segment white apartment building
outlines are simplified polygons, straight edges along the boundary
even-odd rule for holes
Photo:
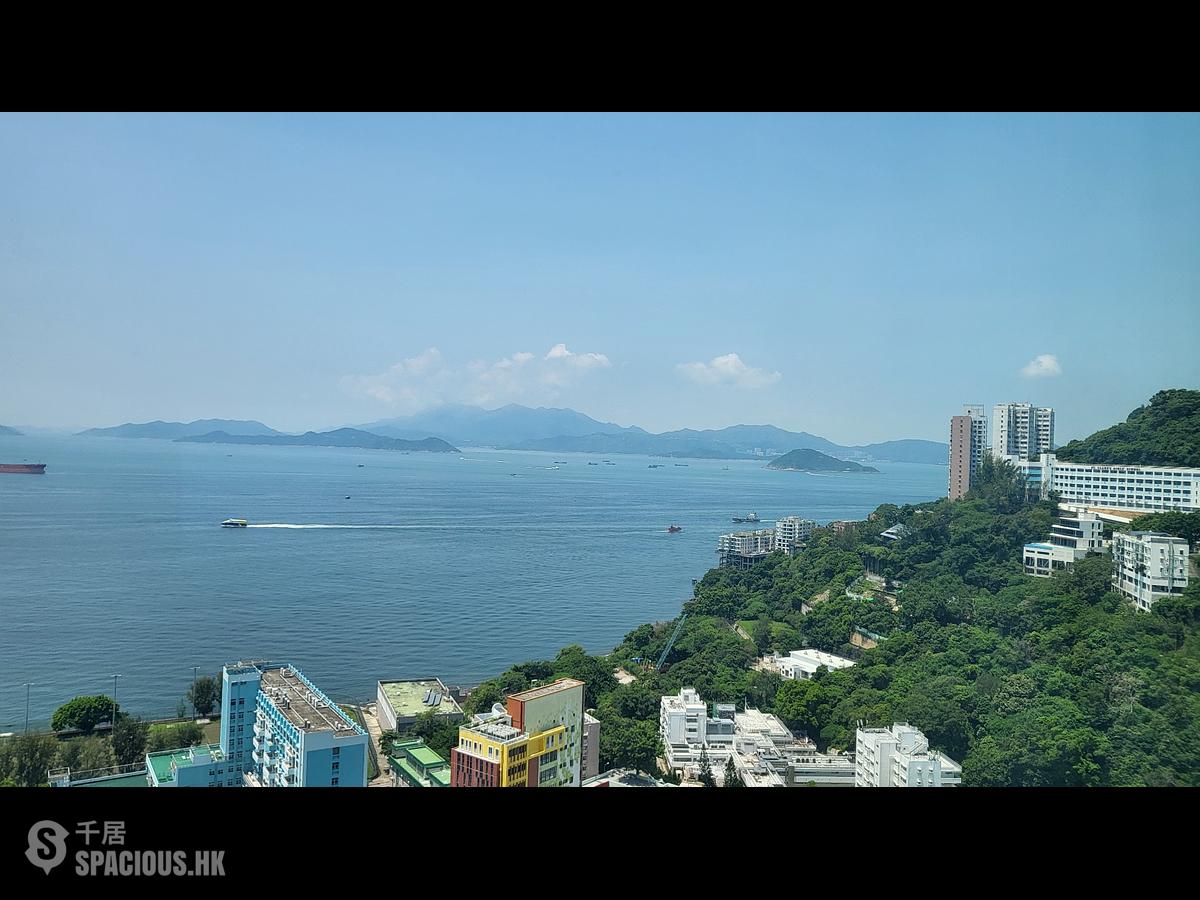
[[[817,525],[815,521],[809,520],[796,516],[789,516],[776,521],[774,537],[774,546],[790,555],[798,546],[807,542],[811,537]]]
[[[1183,593],[1188,583],[1188,543],[1185,539],[1157,532],[1115,532],[1113,538],[1113,587],[1129,598],[1138,609],[1149,611],[1158,599]]]
[[[1059,494],[1062,504],[1087,508],[1152,512],[1173,511],[1192,512],[1200,510],[1200,468],[1157,466],[1106,465],[1060,461],[1052,453],[1042,453],[1036,461],[1011,460],[1025,475],[1032,487],[1037,487],[1044,499],[1053,491]]]
[[[1023,561],[1025,574],[1037,577],[1049,577],[1054,571],[1072,568],[1074,563],[1088,554],[1102,552],[1104,548],[1103,523],[1096,514],[1088,512],[1068,513],[1060,517],[1054,526],[1048,542],[1028,543],[1023,547]]]
[[[1037,407],[1027,403],[1003,403],[994,405],[992,427],[992,448],[994,454],[1002,456],[1016,455],[1024,459],[1043,453],[1050,453],[1054,448],[1054,410],[1047,407]]]
[[[715,704],[715,717],[708,716],[708,706],[693,688],[684,687],[678,695],[662,697],[660,708],[660,729],[668,768],[694,772],[700,762],[701,752],[706,751],[714,774],[729,758],[733,749],[735,721],[735,707],[731,704]]]
[[[988,446],[988,423],[984,406],[980,404],[964,405],[964,414],[970,417],[970,470],[973,475],[978,469]]]
[[[855,787],[952,787],[961,784],[961,766],[943,753],[930,749],[925,735],[918,729],[906,724],[896,723],[890,728],[858,728],[856,736]]]
[[[1054,572],[1071,568],[1076,559],[1075,553],[1068,548],[1056,546],[1045,542],[1026,543],[1023,548],[1023,565],[1025,574],[1036,577],[1050,577]]]
[[[784,679],[792,680],[799,679],[805,680],[811,679],[818,669],[823,666],[830,671],[855,666],[854,661],[837,655],[809,648],[791,651],[788,655],[774,658],[773,665]]]
[[[747,568],[764,559],[776,549],[775,529],[762,529],[758,530],[731,533],[718,536],[719,567]]]
[[[796,738],[779,717],[748,707],[744,712],[736,714],[733,756],[735,767],[746,787],[784,787],[814,783],[824,786],[854,786],[855,768],[852,757],[821,754],[811,741]]]

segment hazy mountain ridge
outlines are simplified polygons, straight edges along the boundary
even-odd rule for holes
[[[172,440],[185,437],[197,436],[220,431],[232,434],[251,435],[278,435],[282,433],[258,421],[247,420],[201,419],[187,423],[156,421],[144,423],[127,423],[117,426],[105,428],[92,428],[78,433],[87,436],[163,439]]]
[[[734,425],[718,429],[683,429],[655,434],[638,427],[602,422],[573,409],[508,405],[492,410],[460,404],[446,404],[410,416],[387,419],[311,434],[332,434],[348,430],[397,440],[420,441],[436,437],[449,445],[494,447],[500,449],[611,454],[618,453],[718,459],[743,459],[777,455],[789,449],[812,449],[839,459],[870,460],[946,464],[949,445],[927,440],[905,439],[849,447],[807,432],[791,432],[772,425]],[[188,424],[160,422],[125,425],[81,432],[88,435],[174,439],[205,436],[217,432],[232,436],[261,435],[285,435],[261,423],[224,420],[199,420]]]
[[[408,440],[391,438],[355,429],[345,428],[324,432],[308,432],[302,435],[234,435],[219,431],[203,435],[188,436],[175,439],[176,442],[216,443],[229,444],[287,446],[322,446],[421,452],[459,452],[457,448],[442,439],[432,437],[421,440]]]
[[[0,425],[0,435],[17,436],[21,436],[23,432],[9,426]]]
[[[948,444],[918,439],[903,439],[858,446],[840,445],[823,437],[806,432],[790,432],[771,425],[747,425],[741,424],[719,429],[700,430],[686,429],[655,434],[638,429],[616,433],[558,436],[519,442],[505,449],[536,450],[555,452],[625,453],[688,457],[740,459],[784,452],[784,448],[816,450],[839,459],[873,460],[935,464],[947,464]]]
[[[417,438],[436,436],[458,443],[510,448],[514,445],[526,441],[596,434],[645,433],[642,429],[634,427],[627,428],[611,423],[602,422],[572,409],[539,407],[533,408],[512,404],[493,410],[458,404],[448,404],[405,417],[380,420],[351,427],[392,437]]]

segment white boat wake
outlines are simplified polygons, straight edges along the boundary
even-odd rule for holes
[[[265,523],[263,524],[250,524],[245,527],[252,528],[310,529],[405,529],[428,528],[434,526],[411,524],[302,524],[280,523]]]

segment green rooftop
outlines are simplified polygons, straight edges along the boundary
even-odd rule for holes
[[[147,758],[158,783],[162,784],[174,780],[173,763],[178,767],[185,767],[195,763],[195,755],[199,753],[208,752],[215,762],[224,758],[219,744],[210,744],[173,750],[150,753]]]
[[[75,783],[70,786],[74,787],[101,788],[144,788],[149,786],[145,771],[138,773],[95,780]]]
[[[404,781],[412,786],[449,787],[450,770],[446,761],[437,753],[425,745],[421,739],[395,741],[388,756],[393,771],[400,773]]]
[[[411,718],[432,709],[441,715],[462,714],[462,710],[442,684],[436,679],[418,679],[414,680],[390,681],[381,682],[383,694],[398,718]],[[438,706],[430,706],[424,702],[424,698],[431,691],[442,694]]]

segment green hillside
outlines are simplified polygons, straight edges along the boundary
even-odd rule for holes
[[[1200,467],[1200,391],[1180,389],[1158,391],[1147,405],[1134,410],[1125,422],[1098,432],[1085,439],[1073,441],[1056,451],[1058,458],[1077,462]]]

